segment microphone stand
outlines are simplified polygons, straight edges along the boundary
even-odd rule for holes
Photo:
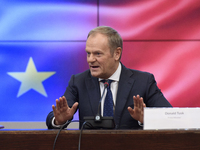
[[[87,129],[111,129],[115,128],[115,123],[113,117],[102,117],[100,113],[100,105],[105,92],[105,90],[108,86],[109,85],[106,81],[104,84],[104,88],[102,96],[99,102],[97,115],[95,116],[86,116],[83,118],[85,121],[86,122],[85,127]]]

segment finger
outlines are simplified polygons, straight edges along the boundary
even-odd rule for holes
[[[61,96],[59,99],[59,107],[62,108],[63,106],[63,98]]]
[[[145,102],[144,104],[143,102],[143,106],[142,110],[144,111],[144,109],[146,106]]]
[[[136,106],[141,109],[143,108],[143,97],[140,97],[140,95],[137,95],[135,99],[136,103]]]
[[[59,101],[60,100],[56,99],[56,107],[59,111],[60,108]]]
[[[52,108],[54,112],[56,109],[54,105],[52,105]]]
[[[65,96],[61,97],[63,98],[63,107],[68,107],[68,104]]]
[[[71,112],[74,114],[78,106],[78,102],[76,102],[76,104],[75,102],[71,108]]]
[[[137,95],[136,97],[139,101],[141,99],[140,95]]]
[[[141,99],[137,94],[137,104],[138,108],[141,108]]]
[[[142,110],[143,106],[143,99],[144,98],[140,97],[139,102],[139,108],[141,108]]]
[[[147,106],[145,105],[147,104],[143,103],[143,108]]]
[[[136,96],[133,96],[134,106],[134,107],[138,107],[136,106],[137,104],[136,100],[137,100]]]
[[[138,96],[137,94],[137,96],[133,96],[134,102],[134,107],[139,107]]]
[[[56,112],[56,108],[53,104],[52,107],[54,115],[55,117]]]

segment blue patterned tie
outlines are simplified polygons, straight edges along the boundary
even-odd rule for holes
[[[108,81],[107,93],[105,98],[104,107],[103,116],[113,116],[113,100],[112,93],[110,89],[110,85],[113,80],[108,80],[107,83]],[[103,83],[107,82],[105,81],[107,80],[102,80]]]

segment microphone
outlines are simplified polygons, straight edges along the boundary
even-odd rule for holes
[[[101,117],[100,110],[101,102],[105,92],[105,89],[109,86],[108,82],[105,82],[104,84],[104,88],[103,93],[99,102],[97,114],[95,117],[95,121],[101,121],[102,115]]]
[[[99,102],[98,109],[96,116],[86,116],[83,118],[85,121],[86,122],[85,127],[87,129],[93,129],[91,128],[98,129],[102,129],[100,128],[107,129],[111,129],[115,128],[115,123],[113,117],[102,117],[101,112],[100,114],[100,110],[101,102],[105,92],[105,89],[109,86],[108,82],[105,82],[104,85],[103,93],[101,97]]]

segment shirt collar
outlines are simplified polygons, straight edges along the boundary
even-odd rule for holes
[[[122,67],[120,62],[116,71],[115,71],[113,75],[108,78],[108,79],[116,81],[119,81],[120,76]],[[99,78],[99,81],[104,80],[101,78]]]

